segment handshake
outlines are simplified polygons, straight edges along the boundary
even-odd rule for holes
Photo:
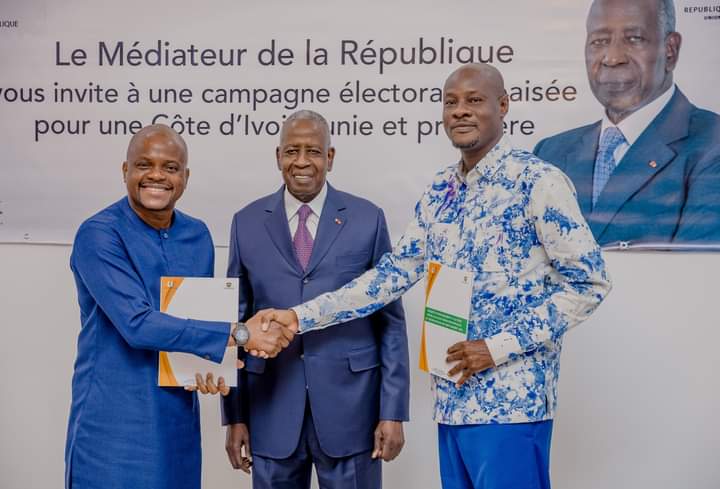
[[[289,345],[299,328],[298,318],[293,310],[265,309],[259,311],[245,323],[249,333],[249,338],[243,347],[249,354],[262,358],[272,358]]]
[[[249,354],[262,358],[272,358],[289,345],[299,328],[299,324],[295,312],[291,310],[267,309],[258,312],[250,319],[245,324],[249,332],[249,338],[243,347]],[[185,390],[192,391],[198,391],[203,394],[215,394],[219,393],[224,396],[229,395],[230,389],[226,384],[223,377],[219,377],[216,382],[212,373],[208,373],[205,377],[200,373],[195,373],[196,385],[190,386],[185,386]],[[237,346],[234,338],[231,334],[227,342],[228,346]],[[244,368],[244,362],[238,359],[237,368]]]

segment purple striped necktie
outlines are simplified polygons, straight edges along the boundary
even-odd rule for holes
[[[312,210],[307,204],[303,204],[299,209],[297,213],[299,219],[297,229],[293,238],[293,247],[299,262],[303,269],[306,270],[310,259],[314,242],[312,235],[311,235],[307,226],[307,220],[310,214],[312,214]]]

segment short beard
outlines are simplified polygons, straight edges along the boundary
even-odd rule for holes
[[[480,142],[479,138],[468,143],[463,144],[459,144],[454,142],[452,142],[453,146],[458,149],[463,150],[471,149],[475,147],[480,143]]]

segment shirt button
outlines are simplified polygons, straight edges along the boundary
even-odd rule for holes
[[[303,283],[306,284],[308,284],[310,280],[309,278],[305,278],[304,280],[303,278]]]
[[[168,233],[163,233],[163,238],[167,239],[169,237]]]

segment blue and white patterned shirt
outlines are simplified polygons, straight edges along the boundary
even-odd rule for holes
[[[327,293],[294,308],[303,333],[368,315],[400,296],[425,275],[428,260],[474,273],[468,339],[485,339],[497,366],[473,376],[458,389],[452,382],[432,375],[436,422],[452,425],[531,422],[554,418],[560,355],[563,334],[591,314],[611,288],[601,251],[582,216],[570,181],[560,170],[525,151],[514,149],[506,136],[465,176],[460,162],[439,172],[416,206],[414,218],[392,252],[385,254],[375,267],[335,292]]]

